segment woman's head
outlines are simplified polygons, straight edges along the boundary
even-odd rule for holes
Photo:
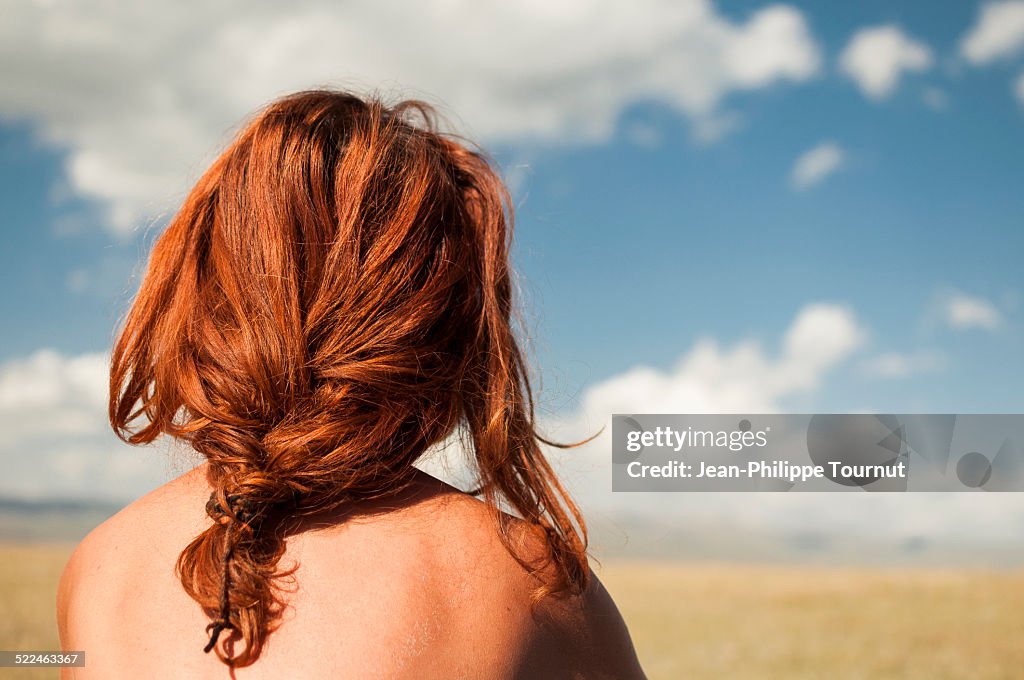
[[[426,449],[462,427],[472,445],[482,493],[495,509],[500,501],[547,531],[552,578],[546,591],[582,589],[587,579],[585,536],[579,516],[540,452],[526,367],[511,326],[513,305],[508,256],[512,220],[507,191],[485,157],[437,130],[431,107],[411,100],[389,107],[379,100],[330,91],[310,91],[279,99],[260,112],[200,179],[153,248],[147,273],[113,350],[109,417],[115,430],[130,443],[146,443],[164,433],[186,441],[209,461],[209,478],[215,490],[207,507],[214,524],[183,550],[178,566],[184,588],[211,613],[212,645],[221,628],[236,632],[242,651],[231,654],[217,647],[222,659],[237,666],[253,662],[282,608],[276,587],[284,521],[396,493],[410,483],[413,464]]]

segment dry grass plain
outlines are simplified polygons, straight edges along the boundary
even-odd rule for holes
[[[686,678],[837,678],[983,679],[1024,678],[1024,573],[971,570],[851,568],[694,563],[609,561],[597,570],[626,618],[645,669],[652,680],[680,680]],[[55,586],[71,546],[0,544],[0,650],[56,649],[58,645],[53,608]],[[56,678],[54,669],[6,669],[0,669],[0,678]]]
[[[650,679],[713,678],[789,679],[794,678],[1008,679],[1024,677],[1024,572],[990,572],[974,570],[900,569],[660,563],[609,563],[598,573],[619,604]]]
[[[73,548],[69,545],[0,544],[0,639],[0,650],[59,650],[59,641],[56,628],[55,605],[56,588],[62,569]],[[57,678],[58,669],[0,668],[0,678],[25,679]]]

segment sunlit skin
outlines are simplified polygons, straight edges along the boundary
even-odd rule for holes
[[[548,598],[531,612],[531,594],[537,583],[509,554],[495,532],[485,504],[423,473],[412,488],[394,501],[367,504],[354,515],[313,518],[302,531],[288,538],[282,566],[296,566],[280,628],[272,634],[256,663],[232,671],[238,679],[318,678],[471,679],[604,678],[643,679],[629,635],[611,598],[595,577],[583,597]],[[183,590],[172,568],[180,548],[209,523],[202,507],[210,492],[203,465],[145,496],[96,529],[77,549],[64,573],[58,596],[58,619],[63,649],[86,650],[87,667],[64,669],[61,678],[226,678],[230,671],[215,655],[203,654],[205,613]],[[541,543],[520,523],[520,540],[537,550]]]
[[[111,352],[109,419],[116,434],[134,445],[172,437],[202,456],[203,465],[133,504],[93,532],[77,550],[64,575],[58,604],[63,648],[86,650],[85,678],[151,677],[352,678],[630,678],[642,676],[622,619],[588,566],[586,523],[544,456],[540,443],[552,444],[537,431],[527,367],[513,328],[514,289],[509,258],[513,217],[507,190],[487,155],[439,129],[430,106],[414,101],[387,103],[342,92],[315,90],[283,97],[262,109],[200,178],[154,246],[145,275]],[[413,467],[427,449],[460,434],[477,479],[472,495],[460,492]]]

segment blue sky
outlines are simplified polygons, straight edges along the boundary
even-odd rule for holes
[[[395,26],[370,2],[342,10],[310,1],[288,9],[260,2],[234,12],[182,5],[134,10],[23,6],[1,31],[6,82],[0,92],[0,199],[5,207],[0,260],[7,294],[0,298],[0,418],[9,425],[0,450],[11,471],[0,494],[133,496],[167,471],[125,456],[110,463],[112,440],[102,431],[102,357],[137,281],[133,279],[166,215],[245,114],[277,94],[319,83],[355,84],[430,97],[499,158],[517,200],[516,260],[543,386],[542,409],[552,419],[598,421],[610,410],[745,410],[935,412],[1024,412],[1023,298],[1024,191],[1024,2],[704,3],[643,0],[626,12],[609,3],[502,6],[421,3],[407,10],[410,28]]]

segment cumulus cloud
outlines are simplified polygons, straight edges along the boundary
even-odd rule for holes
[[[974,296],[961,292],[954,292],[948,296],[945,302],[943,312],[944,319],[952,328],[963,329],[978,328],[986,330],[995,330],[1001,326],[1003,322],[1002,314],[991,302],[981,297]]]
[[[867,337],[851,310],[840,305],[819,303],[806,306],[798,314],[782,338],[780,352],[775,356],[768,355],[757,340],[745,340],[725,348],[712,338],[701,339],[680,358],[672,370],[665,371],[639,366],[591,387],[583,397],[583,411],[606,418],[610,413],[766,413],[779,411],[785,398],[814,390],[828,371],[849,356]]]
[[[827,141],[819,144],[798,157],[794,164],[790,178],[792,186],[798,190],[805,190],[821,182],[830,175],[841,168],[845,159],[845,155],[841,147],[834,142]]]
[[[969,62],[976,65],[988,63],[998,59],[1011,56],[1024,49],[1024,0],[1007,0],[984,4],[975,23],[961,41],[960,48],[961,55]]]
[[[946,357],[942,353],[932,350],[923,350],[909,353],[888,352],[867,359],[861,363],[861,369],[867,376],[882,378],[904,378],[917,374],[933,372],[940,370],[946,366]]]
[[[931,50],[924,44],[908,36],[897,25],[884,25],[860,30],[851,39],[840,55],[839,62],[841,70],[857,84],[865,96],[877,100],[886,98],[896,89],[903,74],[907,72],[921,72],[931,68],[933,61]]]
[[[49,498],[57,497],[129,500],[167,480],[181,459],[154,450],[131,447],[120,442],[106,426],[106,412],[108,360],[104,354],[94,353],[70,356],[44,349],[30,355],[0,364],[0,464],[5,472],[0,484],[0,495]]]
[[[18,3],[8,7],[0,29],[0,53],[6,77],[0,82],[0,118],[30,121],[45,140],[66,150],[68,183],[80,195],[106,205],[111,228],[123,232],[166,207],[209,158],[210,149],[224,140],[240,117],[272,97],[296,89],[325,84],[428,97],[460,117],[460,128],[487,141],[546,140],[600,141],[610,136],[619,112],[635,101],[660,100],[706,128],[718,119],[719,105],[730,93],[807,80],[819,71],[821,53],[800,11],[785,5],[770,5],[737,22],[721,15],[709,0],[641,0],[631,3],[483,3],[466,0],[436,0],[400,5],[401,22],[395,22],[396,7],[388,2],[191,2],[119,5],[94,0],[78,3]]]
[[[0,367],[0,411],[5,413],[17,410],[53,409],[70,406],[70,410],[102,408],[105,402],[104,394],[107,376],[107,358],[101,353],[85,354],[73,357],[65,357],[51,350],[43,349],[24,359],[11,361]]]

